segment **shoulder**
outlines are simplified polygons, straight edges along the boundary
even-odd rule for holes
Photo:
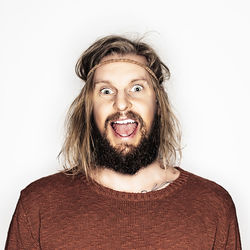
[[[52,191],[56,189],[60,189],[63,185],[63,187],[71,186],[78,178],[79,180],[79,176],[76,176],[68,175],[62,172],[58,172],[60,173],[53,174],[45,177],[43,177],[29,184],[29,185],[22,191],[27,193],[32,192],[43,192]]]
[[[25,188],[21,192],[21,199],[23,203],[28,203],[32,204],[34,202],[37,204],[41,203],[41,205],[51,200],[57,199],[57,200],[70,195],[75,192],[80,183],[83,183],[82,179],[84,175],[80,174],[76,175],[77,176],[68,175],[62,172],[47,176],[43,177],[31,183]]]
[[[214,181],[208,179],[189,172],[185,170],[184,172],[189,175],[188,181],[186,187],[186,191],[191,194],[190,195],[195,202],[198,203],[202,204],[207,208],[218,211],[219,213],[221,212],[230,216],[231,212],[233,212],[234,208],[234,204],[231,196],[227,190],[219,184]]]

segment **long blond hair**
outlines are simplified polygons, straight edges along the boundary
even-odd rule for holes
[[[106,56],[113,54],[123,55],[132,54],[138,55],[146,57],[147,65],[154,73],[158,80],[151,77],[158,104],[158,110],[160,117],[160,142],[158,158],[162,161],[164,168],[176,165],[178,154],[179,156],[179,161],[182,157],[181,144],[181,132],[179,122],[173,112],[166,92],[163,86],[163,82],[169,79],[170,75],[169,69],[160,59],[154,50],[140,39],[133,41],[127,38],[119,36],[107,36],[98,40],[94,43],[82,54],[77,62],[75,69],[77,76],[81,78],[85,83],[81,91],[71,105],[66,118],[66,137],[62,148],[58,156],[63,158],[63,166],[66,173],[70,173],[74,175],[83,172],[89,179],[91,171],[96,167],[93,154],[93,142],[91,132],[92,126],[91,121],[93,102],[92,104],[93,82],[93,74],[88,77],[88,72]]]

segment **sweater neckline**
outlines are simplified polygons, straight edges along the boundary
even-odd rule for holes
[[[100,184],[94,180],[89,180],[85,179],[86,182],[89,188],[100,195],[110,198],[121,200],[135,201],[139,201],[156,200],[161,199],[164,197],[171,195],[171,194],[179,189],[184,186],[187,181],[189,176],[188,172],[179,167],[174,167],[181,172],[178,178],[166,187],[162,189],[156,191],[152,191],[145,193],[136,193],[120,191],[114,190],[110,188],[104,186]]]

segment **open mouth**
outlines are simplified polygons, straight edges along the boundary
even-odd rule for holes
[[[111,126],[116,134],[122,137],[128,137],[134,134],[137,128],[138,124],[139,123],[134,120],[130,119],[127,119],[123,120],[119,120],[112,122],[111,121]]]

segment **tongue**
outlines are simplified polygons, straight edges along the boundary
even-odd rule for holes
[[[117,134],[119,134],[121,136],[127,136],[131,135],[134,131],[136,129],[137,125],[136,123],[131,123],[127,124],[113,124],[113,128]]]

